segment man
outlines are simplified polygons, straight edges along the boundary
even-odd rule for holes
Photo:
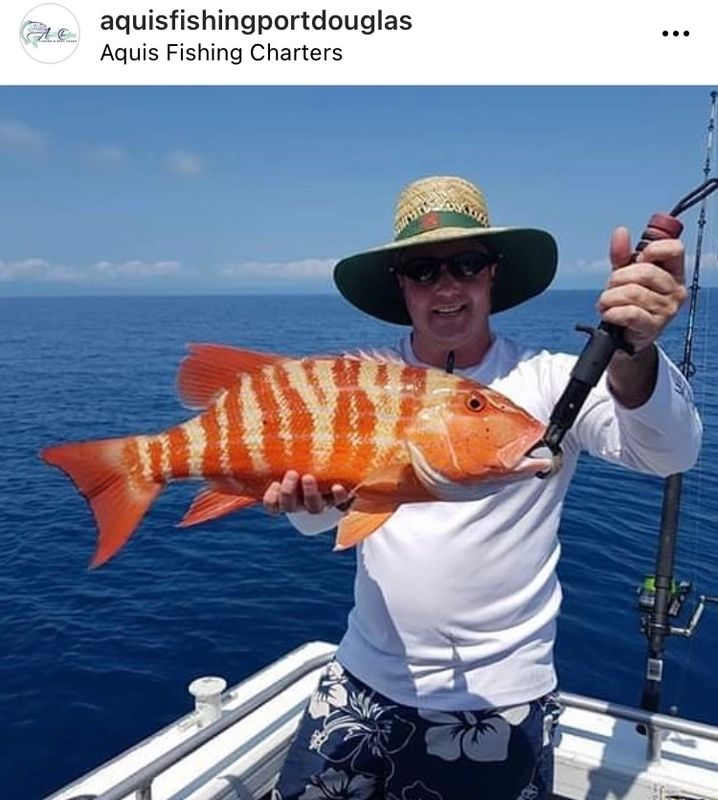
[[[636,354],[617,353],[563,443],[564,466],[546,480],[531,479],[507,485],[488,498],[469,502],[405,504],[358,547],[355,601],[347,631],[306,712],[276,790],[276,798],[386,798],[392,800],[531,800],[550,796],[552,780],[552,734],[558,714],[553,646],[561,593],[555,571],[559,555],[557,533],[563,500],[581,450],[644,472],[663,476],[690,468],[697,457],[702,429],[685,380],[654,343],[685,301],[683,246],[676,240],[653,241],[633,263],[628,231],[618,228],[610,239],[611,275],[597,305],[603,320],[623,326]],[[490,228],[484,197],[476,187],[459,177],[434,177],[414,182],[402,192],[397,208],[393,243],[338,262],[334,276],[341,293],[354,305],[380,319],[411,325],[411,333],[400,340],[396,353],[408,363],[454,369],[501,392],[545,423],[568,381],[575,357],[526,349],[491,332],[490,315],[534,297],[549,285],[556,270],[557,250],[551,235],[535,229]],[[350,500],[349,487],[334,486],[329,510],[312,476],[290,473],[267,489],[264,506],[273,514],[284,510],[301,532],[314,533],[334,527]]]

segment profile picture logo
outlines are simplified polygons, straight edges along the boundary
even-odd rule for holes
[[[53,3],[46,3],[34,7],[23,16],[20,27],[20,36],[23,48],[34,59],[42,63],[58,63],[68,58],[77,48],[79,41],[79,24],[74,15],[64,6]]]

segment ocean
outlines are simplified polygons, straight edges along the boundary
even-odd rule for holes
[[[41,463],[37,451],[52,443],[160,430],[190,416],[177,399],[173,381],[187,342],[215,342],[290,354],[327,353],[392,344],[402,329],[372,320],[331,296],[3,298],[0,303],[0,417],[2,424],[0,543],[0,707],[2,800],[35,800],[43,797],[191,709],[187,685],[201,674],[221,675],[233,684],[307,640],[339,641],[351,606],[354,552],[332,553],[332,537],[302,538],[281,518],[271,518],[256,508],[185,531],[176,527],[197,487],[177,484],[162,494],[127,547],[103,569],[87,570],[96,537],[89,510],[65,476]],[[566,504],[561,530],[564,600],[556,655],[562,689],[633,705],[640,701],[646,649],[636,608],[636,586],[654,567],[663,483],[583,456]],[[718,490],[718,345],[708,332],[718,301],[718,291],[702,291],[696,329],[694,390],[706,425],[702,456],[684,483],[677,575],[705,594],[718,595]],[[718,607],[711,607],[693,640],[669,640],[663,707],[676,706],[680,715],[718,724]],[[585,340],[573,324],[596,322],[595,292],[552,292],[495,318],[496,330],[533,345],[579,353]],[[681,360],[686,313],[665,334],[663,345],[676,362]]]

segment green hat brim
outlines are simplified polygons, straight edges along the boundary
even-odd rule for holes
[[[558,261],[558,249],[554,238],[543,230],[527,228],[440,228],[342,259],[334,267],[334,280],[341,294],[352,304],[369,315],[391,323],[410,325],[411,321],[395,275],[389,269],[395,265],[398,252],[419,245],[465,239],[469,241],[481,239],[502,256],[493,285],[491,314],[502,311],[517,305],[541,293],[549,286],[555,275]]]

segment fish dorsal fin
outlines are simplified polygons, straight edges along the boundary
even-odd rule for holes
[[[221,517],[258,502],[256,498],[234,494],[230,494],[218,491],[215,486],[211,485],[198,493],[184,517],[177,527],[187,527]]]
[[[401,359],[397,354],[389,350],[381,350],[374,349],[366,351],[361,350],[343,353],[342,358],[353,360],[370,361],[379,364],[394,364],[406,366],[406,362]]]
[[[385,523],[394,512],[395,508],[388,510],[384,507],[381,511],[369,511],[351,510],[349,514],[340,521],[335,542],[334,550],[343,550],[352,547],[365,539]]]
[[[286,356],[282,356],[214,344],[188,344],[189,354],[182,361],[177,378],[177,389],[183,404],[192,409],[206,409],[221,392],[236,383],[241,374],[256,372],[269,365],[288,360]]]

